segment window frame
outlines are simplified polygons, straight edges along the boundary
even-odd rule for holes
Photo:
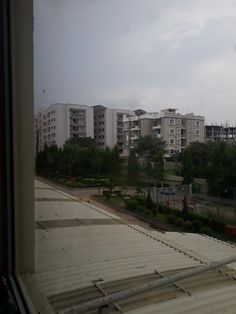
[[[15,200],[14,181],[14,159],[13,136],[13,78],[12,53],[12,25],[14,9],[16,4],[14,1],[0,0],[0,40],[2,48],[0,51],[0,73],[2,85],[0,83],[0,142],[1,146],[0,163],[0,234],[0,274],[7,279],[7,285],[19,312],[23,314],[30,312],[26,304],[16,272],[16,234],[15,211],[14,204]]]

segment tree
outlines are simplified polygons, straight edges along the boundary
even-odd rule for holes
[[[139,171],[140,169],[137,156],[134,150],[131,150],[128,158],[127,173],[127,179],[129,184],[132,185],[137,185],[139,177]]]
[[[81,147],[87,147],[87,148],[92,146],[95,145],[95,140],[93,138],[89,137],[70,137],[67,141],[66,139],[65,145],[79,145]]]
[[[153,209],[154,205],[150,194],[150,190],[148,190],[148,192],[146,202],[146,207],[151,210]]]
[[[150,136],[144,136],[146,137],[141,137],[137,142],[135,148],[135,150],[137,154],[148,177],[153,178],[155,186],[156,185],[157,186],[159,180],[163,180],[164,168],[164,154],[165,144],[161,139]]]
[[[193,182],[192,162],[190,151],[187,148],[186,152],[185,150],[182,157],[182,163],[183,167],[182,168],[183,180],[183,184],[189,184]]]
[[[186,215],[184,216],[188,215],[188,208],[187,199],[186,195],[184,195],[183,204],[183,215]]]
[[[221,142],[219,143],[214,143],[210,144],[209,163],[207,175],[207,181],[210,194],[215,195],[220,197],[227,196],[230,187],[235,187],[236,181],[236,176],[235,178],[236,170],[236,162],[235,164],[236,156],[236,149],[234,146]]]
[[[109,166],[109,175],[112,180],[114,179],[117,180],[120,178],[122,170],[122,164],[123,162],[119,154],[119,150],[117,146],[116,146],[110,151]]]
[[[197,142],[195,142],[185,148],[184,152],[181,155],[181,157],[182,163],[184,159],[186,154],[189,154],[192,162],[192,173],[193,177],[200,178],[205,178],[207,177],[207,173],[209,158],[209,149],[210,145],[208,144]]]
[[[148,136],[140,137],[137,141],[135,146],[135,150],[138,155],[141,156],[146,159],[153,160],[158,152],[162,152],[164,154],[165,143],[160,139],[149,135]]]
[[[44,145],[44,150],[37,153],[35,167],[36,165],[36,173],[40,175],[50,176],[56,172],[57,172],[60,167],[61,155],[61,149],[59,148],[55,145],[50,146]]]

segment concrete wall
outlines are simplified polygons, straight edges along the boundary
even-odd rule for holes
[[[142,119],[140,120],[141,136],[153,135],[152,134],[152,130],[153,120],[149,119]]]
[[[196,192],[201,193],[207,193],[208,191],[208,189],[206,179],[200,178],[194,178],[193,181],[193,186],[194,192],[196,189]],[[183,177],[182,176],[178,176],[174,175],[166,174],[164,178],[164,182],[171,185],[181,185],[183,181]]]

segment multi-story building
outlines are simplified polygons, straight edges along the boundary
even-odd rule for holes
[[[95,142],[97,146],[103,149],[107,147],[111,148],[117,145],[119,150],[121,154],[123,150],[123,116],[128,114],[130,115],[134,115],[134,112],[130,110],[120,109],[109,109],[101,105],[97,105],[93,107],[94,109],[94,136]]]
[[[230,144],[236,144],[236,127],[234,126],[229,126],[228,124],[222,125],[216,125],[211,124],[213,125],[206,125],[205,128],[205,138],[206,142],[219,142],[221,141],[226,142]]]
[[[123,146],[123,152],[126,157],[129,153],[129,150],[133,148],[134,148],[136,142],[140,137],[148,135],[152,135],[153,131],[153,122],[155,118],[156,118],[158,114],[156,113],[147,113],[144,111],[140,109],[135,111],[135,115],[128,115],[124,116],[123,123],[123,137],[124,141]]]
[[[60,147],[64,144],[66,140],[72,137],[94,137],[93,108],[88,106],[83,105],[71,104],[62,104],[58,103],[50,106],[44,110],[40,110],[38,114],[35,115],[35,137],[36,151],[42,150],[45,144],[50,145],[55,144]]]
[[[135,143],[140,136],[150,135],[162,139],[166,144],[166,158],[175,152],[181,152],[182,149],[193,142],[204,142],[205,138],[204,125],[204,116],[197,116],[192,113],[183,115],[179,114],[176,109],[169,108],[163,110],[159,113],[142,113],[136,112],[136,115],[132,117],[126,116],[123,121],[124,127],[123,134],[124,132],[124,151],[127,156],[131,147],[134,147]]]
[[[166,151],[167,155],[176,152],[181,152],[181,150],[190,144],[194,142],[204,142],[205,138],[204,125],[204,117],[202,116],[194,115],[193,113],[182,115],[176,112],[176,109],[169,108],[167,109],[161,110],[160,114],[158,118],[154,120],[153,131],[153,135],[161,138],[166,144]]]

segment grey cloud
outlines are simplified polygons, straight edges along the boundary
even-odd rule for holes
[[[146,110],[153,110],[159,106],[169,105],[177,107],[184,111],[191,111],[195,110],[213,120],[232,119],[234,96],[234,59],[229,56],[235,52],[235,42],[236,12],[231,9],[232,1],[227,0],[223,3],[218,0],[200,1],[186,0],[175,1],[167,0],[119,0],[92,0],[88,1],[78,0],[35,0],[35,101],[36,107],[54,102],[64,102],[85,103],[89,104],[100,103],[113,107],[122,106],[131,108],[144,106]],[[221,114],[214,108],[222,106],[222,101],[227,109]],[[218,69],[219,59],[223,65]],[[210,69],[204,66],[211,63]]]

